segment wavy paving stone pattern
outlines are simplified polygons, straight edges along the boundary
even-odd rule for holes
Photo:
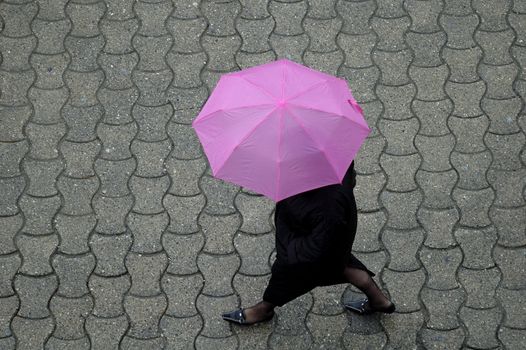
[[[526,110],[526,1],[520,0],[201,0],[3,0],[0,9],[0,349],[508,349],[526,348]],[[341,309],[342,300],[360,296],[349,284],[318,288],[279,309],[272,323],[244,329],[221,321],[220,312],[258,301],[268,280],[274,256],[273,202],[250,191],[213,179],[191,124],[222,74],[284,57],[346,79],[373,130],[356,160],[359,231],[353,250],[377,273],[377,280],[399,306],[396,314],[358,318]]]

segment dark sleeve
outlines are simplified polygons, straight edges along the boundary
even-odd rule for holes
[[[288,260],[290,264],[307,263],[319,262],[330,258],[336,244],[338,244],[338,239],[341,234],[342,227],[345,227],[344,208],[338,203],[337,203],[311,216],[310,221],[311,230],[310,234],[293,238],[290,242],[287,249]]]
[[[355,187],[356,183],[356,172],[354,168],[354,160],[353,160],[350,165],[342,181],[342,185],[345,189],[349,191],[353,189]]]

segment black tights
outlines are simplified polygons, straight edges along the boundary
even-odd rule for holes
[[[384,306],[388,306],[390,303],[389,299],[385,296],[376,283],[372,277],[364,270],[351,267],[346,267],[344,271],[344,275],[349,282],[363,292],[367,297],[371,305],[380,307]]]

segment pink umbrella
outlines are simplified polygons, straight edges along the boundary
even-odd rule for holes
[[[341,182],[348,167],[371,130],[363,117],[361,109],[353,98],[345,80],[317,71],[286,59],[281,59],[273,62],[222,75],[212,93],[192,125],[196,132],[208,159],[214,176],[224,180],[247,188],[277,201],[302,192],[327,185]]]

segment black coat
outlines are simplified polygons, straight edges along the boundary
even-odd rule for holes
[[[351,252],[357,226],[357,211],[353,191],[356,181],[353,161],[350,166],[341,184],[331,185],[298,194],[280,201],[276,205],[275,219],[276,231],[276,249],[277,257],[272,267],[272,274],[262,299],[278,306],[281,306],[316,287],[338,284],[347,283],[343,273],[346,266],[357,268],[367,271],[371,276],[376,275],[366,268]]]
[[[354,162],[352,162],[341,184],[331,185],[298,194],[280,201],[276,205],[275,219],[276,231],[276,248],[277,258],[282,264],[291,265],[310,264],[336,266],[348,263],[353,242],[355,236],[357,216],[353,189],[356,183],[356,174],[354,168]]]

